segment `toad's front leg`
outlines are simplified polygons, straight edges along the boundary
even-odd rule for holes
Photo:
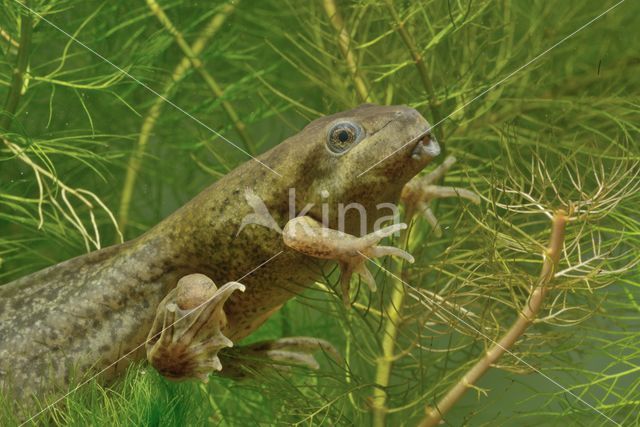
[[[210,373],[222,369],[218,355],[218,351],[226,347],[232,347],[234,343],[221,333],[228,321],[222,306],[235,290],[244,291],[245,287],[238,282],[230,282],[218,289],[211,279],[201,274],[192,274],[181,278],[176,287],[163,300],[157,308],[155,319],[146,343],[147,358],[160,374],[171,380],[180,380],[194,378],[199,378],[206,382]]]
[[[439,198],[446,198],[457,197],[466,199],[476,204],[480,204],[480,199],[477,194],[469,190],[456,187],[434,185],[440,180],[453,165],[456,161],[455,157],[449,156],[433,171],[425,175],[417,176],[411,180],[403,187],[401,195],[401,200],[405,206],[405,216],[407,221],[410,221],[414,214],[421,214],[432,227],[437,238],[443,234],[439,223],[430,206],[432,201]]]
[[[340,280],[343,300],[346,306],[350,306],[349,287],[351,276],[355,273],[359,274],[372,291],[376,291],[376,282],[364,263],[369,259],[389,255],[399,256],[412,263],[414,259],[408,252],[395,247],[378,245],[379,241],[407,227],[406,224],[394,224],[361,237],[357,237],[340,231],[323,227],[319,222],[308,216],[302,216],[290,220],[286,225],[283,231],[283,238],[286,245],[300,252],[317,258],[334,260],[338,262],[341,270]]]

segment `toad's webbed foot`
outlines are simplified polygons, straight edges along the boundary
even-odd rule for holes
[[[225,363],[220,375],[238,379],[245,379],[253,373],[270,370],[287,371],[293,366],[297,366],[315,370],[320,367],[313,354],[322,351],[337,361],[341,361],[341,357],[331,343],[325,340],[309,337],[289,337],[268,341],[263,341],[227,350],[219,355]]]
[[[338,262],[341,270],[341,276],[340,280],[343,300],[346,306],[350,306],[349,287],[351,277],[355,272],[359,275],[372,291],[377,290],[375,280],[365,264],[368,259],[389,255],[394,255],[402,258],[412,263],[414,259],[408,252],[395,247],[378,245],[379,241],[407,227],[406,224],[394,224],[361,237],[357,237],[340,231],[324,227],[313,218],[306,216],[291,219],[286,225],[283,231],[283,238],[286,245],[304,254],[323,259],[330,259]]]
[[[430,202],[435,199],[440,198],[458,197],[466,199],[476,204],[480,203],[480,197],[472,191],[455,187],[439,186],[433,184],[443,177],[456,161],[455,157],[449,155],[441,165],[427,175],[415,177],[404,186],[401,195],[401,200],[405,204],[407,222],[416,213],[420,213],[433,228],[434,234],[438,237],[442,236],[442,231],[437,219],[430,207]]]
[[[206,382],[210,373],[223,369],[217,354],[220,349],[233,346],[233,342],[223,335],[221,331],[226,325],[227,321],[223,308],[225,302],[235,290],[245,291],[244,285],[236,282],[230,282],[218,289],[210,278],[201,274],[192,274],[181,278],[174,290],[170,291],[157,308],[155,320],[148,336],[146,345],[147,359],[166,378],[177,381],[192,378],[198,378]]]

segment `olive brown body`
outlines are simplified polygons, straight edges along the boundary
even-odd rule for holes
[[[107,381],[122,372],[131,362],[144,356],[144,342],[155,317],[156,307],[182,276],[193,273],[203,273],[220,285],[232,281],[243,282],[247,291],[234,293],[224,306],[228,322],[223,334],[235,342],[250,334],[284,303],[320,278],[321,264],[316,260],[286,247],[280,235],[271,228],[253,224],[241,227],[243,218],[254,212],[244,196],[248,188],[262,200],[277,224],[281,227],[307,205],[311,205],[306,214],[320,221],[326,219],[330,228],[338,227],[338,207],[358,202],[365,210],[368,230],[380,216],[390,214],[377,208],[380,203],[396,203],[402,187],[432,159],[428,156],[412,156],[417,137],[429,131],[428,123],[414,110],[403,106],[384,107],[365,105],[353,110],[319,119],[258,158],[278,174],[251,159],[208,188],[163,221],[136,239],[75,258],[32,274],[0,287],[0,389],[22,401],[32,394],[39,397],[58,388],[65,388],[90,374],[104,370],[100,378]],[[327,148],[327,131],[344,122],[356,124],[361,134],[352,148],[337,154]],[[360,234],[359,216],[354,212],[344,220],[346,233]]]

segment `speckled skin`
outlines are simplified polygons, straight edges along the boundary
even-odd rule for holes
[[[144,341],[154,319],[157,305],[183,275],[203,272],[219,285],[232,281],[242,281],[247,291],[234,293],[224,307],[229,322],[223,334],[235,342],[250,334],[285,302],[319,279],[318,261],[286,247],[279,233],[265,227],[250,224],[236,237],[242,217],[253,212],[242,194],[249,187],[262,199],[281,228],[289,219],[289,188],[296,188],[296,208],[299,212],[307,203],[316,203],[308,214],[320,221],[322,202],[329,206],[331,228],[337,225],[337,203],[359,202],[367,208],[370,229],[378,215],[389,215],[389,211],[378,212],[376,205],[383,202],[397,202],[402,187],[430,161],[431,157],[412,158],[413,141],[429,129],[428,123],[414,110],[404,106],[382,106],[364,105],[353,110],[315,120],[299,132],[258,158],[283,176],[278,176],[254,161],[248,161],[211,186],[159,224],[137,239],[69,260],[0,287],[0,387],[22,402],[30,395],[41,396],[107,366],[136,347],[141,347],[101,376],[105,382],[123,371],[132,361],[144,357]],[[327,132],[332,124],[344,118],[357,122],[365,133],[364,139],[342,156],[332,154],[326,149]],[[360,235],[355,213],[347,219],[346,232]],[[411,141],[408,145],[360,177],[362,171]],[[280,255],[256,270],[251,271],[281,251]],[[323,198],[320,190],[327,190],[331,196]]]

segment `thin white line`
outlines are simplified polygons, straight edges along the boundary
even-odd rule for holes
[[[206,129],[237,149],[275,174],[281,177],[283,176],[242,148],[225,137],[217,131],[210,127],[194,116],[141,81],[111,61],[58,26],[54,23],[19,1],[20,0],[13,0],[22,7],[27,10],[65,35],[73,41],[86,49],[143,87],[161,99],[193,120]]]
[[[455,110],[450,114],[433,125],[431,129],[436,127],[453,115],[475,101],[507,80],[520,71],[536,61],[561,44],[596,21],[627,0],[620,0],[620,1],[586,23],[573,32],[562,39],[547,49],[491,86],[472,99]],[[413,142],[413,137],[410,141],[391,153],[368,168],[357,176],[358,178],[382,162],[407,146]]]
[[[571,395],[579,401],[587,406],[617,426],[621,426],[621,425],[580,397],[565,387],[512,352],[480,331],[460,317],[451,311],[443,307],[443,305],[438,305],[438,308],[445,310],[449,314],[486,339],[503,350],[521,363],[525,365],[558,387]],[[375,261],[359,251],[358,252],[359,254],[381,269],[421,295],[423,294],[416,288],[404,281],[404,280],[377,263]]]
[[[263,266],[268,263],[276,257],[283,253],[282,249],[281,251],[280,251],[271,257],[267,260],[260,264],[252,270],[247,273],[237,280],[238,282],[242,280]]]
[[[95,378],[114,366],[119,362],[132,354],[145,345],[151,340],[158,336],[167,329],[173,326],[208,303],[216,297],[214,294],[213,296],[191,310],[171,324],[164,328],[154,335],[146,340],[141,344],[137,346],[86,380],[82,382],[65,394],[51,403],[18,426],[21,427],[30,422],[77,390],[91,381]],[[284,252],[280,251],[241,277],[240,279],[236,280],[238,282],[251,274]]]

